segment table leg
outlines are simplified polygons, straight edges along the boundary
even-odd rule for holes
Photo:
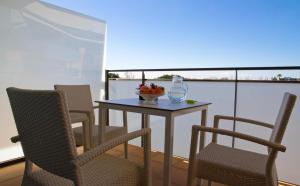
[[[142,113],[142,128],[149,128],[150,126],[149,121],[150,123],[150,116],[151,115],[147,114]],[[144,147],[144,139],[142,136],[141,141],[141,147]]]
[[[202,110],[201,113],[201,126],[206,126],[207,124],[207,108],[206,108]],[[199,151],[200,153],[200,150],[204,148],[205,142],[205,132],[202,132],[201,130],[200,135]],[[197,184],[199,185],[203,185],[203,180],[199,178],[198,180],[197,178]]]
[[[201,126],[206,126],[207,124],[207,107],[205,110],[204,108],[201,112]],[[199,151],[204,148],[205,142],[205,132],[202,132],[201,130],[200,135]]]
[[[145,115],[143,112],[141,115],[141,127],[142,129],[145,128]],[[141,136],[141,146],[142,148],[144,144],[144,140]]]
[[[172,163],[173,149],[173,145],[174,127],[174,116],[170,114],[171,115],[166,116],[165,125],[165,138],[164,157],[164,164],[163,181],[163,185],[166,186],[170,186],[171,184],[171,173]]]
[[[126,133],[128,133],[128,129],[127,118],[127,111],[123,111],[123,127],[126,127]],[[128,159],[128,144],[127,140],[124,144],[124,155],[125,159]]]
[[[148,114],[144,114],[144,128],[150,128],[150,115]]]
[[[99,105],[99,115],[98,130],[98,145],[103,143],[105,139],[104,140],[105,134],[105,129],[107,118],[107,109],[101,108]]]

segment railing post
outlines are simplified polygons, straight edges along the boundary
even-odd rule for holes
[[[141,114],[141,128],[145,128],[145,114]],[[145,84],[146,79],[145,78],[145,74],[143,70],[142,73],[142,84]],[[144,140],[142,136],[141,139],[141,147],[144,147]],[[139,100],[145,100],[140,96],[139,96]]]
[[[105,100],[108,100],[109,98],[109,76],[108,73],[109,75],[109,70],[105,70]]]
[[[108,100],[109,98],[109,70],[105,70],[105,100]],[[106,125],[109,126],[109,108],[106,113],[107,122]]]
[[[234,97],[234,118],[236,118],[237,110],[237,93],[238,77],[238,71],[239,70],[235,69],[235,82]],[[235,132],[236,128],[236,120],[233,120],[233,132]],[[233,137],[232,140],[232,148],[234,148],[235,144],[235,137]]]
[[[142,84],[145,84],[146,79],[145,78],[145,74],[143,70],[142,73]]]

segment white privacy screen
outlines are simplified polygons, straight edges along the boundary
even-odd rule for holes
[[[38,89],[53,89],[53,84],[90,84],[94,100],[98,99],[102,96],[104,85],[103,73],[105,68],[104,60],[106,27],[106,23],[103,21],[39,1],[31,0],[1,0],[0,3],[0,105],[0,163],[23,156],[20,144],[12,144],[9,138],[17,134],[16,128],[6,92],[6,88],[14,86],[19,88]]]

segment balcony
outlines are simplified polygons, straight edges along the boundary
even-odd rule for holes
[[[2,43],[0,53],[0,111],[1,115],[0,150],[0,164],[5,165],[7,161],[22,158],[23,154],[20,144],[12,144],[8,138],[17,134],[13,118],[5,90],[8,87],[12,86],[35,89],[53,89],[53,84],[91,84],[93,100],[128,98],[137,97],[134,90],[143,81],[156,83],[164,87],[168,90],[171,84],[169,79],[157,78],[165,74],[171,75],[175,74],[183,76],[189,88],[188,99],[211,102],[208,111],[208,126],[212,126],[213,115],[218,114],[247,117],[273,123],[280,104],[283,93],[288,91],[297,95],[298,99],[282,143],[287,146],[287,152],[279,154],[276,163],[282,185],[290,185],[286,182],[300,184],[300,166],[294,162],[299,162],[300,152],[298,143],[300,127],[300,80],[300,66],[272,67],[252,67],[194,68],[154,69],[105,70],[106,22],[95,18],[49,4],[43,1],[28,1],[21,3],[17,1],[4,1],[0,3],[1,19],[0,39]],[[200,123],[199,113],[193,113],[186,116],[178,117],[175,122],[174,140],[173,175],[172,179],[173,185],[185,185],[186,180],[191,131],[191,125]],[[164,143],[164,135],[163,118],[151,115],[150,124],[152,130],[153,170],[154,174],[153,185],[160,185],[162,180],[162,167]],[[0,185],[20,185],[24,166],[22,162],[17,164],[0,168]],[[252,134],[267,139],[271,133],[262,131],[260,128],[243,126],[236,123],[229,122],[221,126],[226,129]],[[220,142],[225,145],[266,153],[266,148],[227,137],[220,137]],[[129,113],[129,132],[142,128],[140,114]],[[140,150],[140,140],[132,140],[129,157],[134,161],[139,161],[141,157]],[[123,116],[117,111],[110,111],[109,117],[111,125],[118,125]],[[109,152],[117,156],[122,155],[120,147]],[[109,78],[109,73],[118,73],[121,78]],[[211,139],[208,134],[207,140]],[[83,151],[79,147],[79,152]]]
[[[213,115],[220,114],[252,118],[272,123],[275,119],[281,100],[282,94],[287,91],[294,93],[300,97],[300,81],[281,79],[277,80],[268,79],[260,80],[254,79],[250,80],[241,78],[244,70],[250,71],[255,74],[260,74],[262,70],[264,74],[276,74],[280,71],[289,74],[299,74],[300,67],[253,67],[245,69],[234,68],[188,69],[161,69],[162,73],[180,74],[185,73],[186,75],[195,71],[203,73],[208,71],[214,73],[222,71],[226,71],[227,76],[226,79],[184,79],[189,87],[189,98],[201,101],[207,101],[213,103],[209,107],[208,122],[208,126],[212,125]],[[105,99],[113,99],[137,97],[134,90],[141,81],[154,82],[169,89],[171,83],[169,80],[151,79],[151,73],[155,73],[154,69],[132,69],[130,70],[116,70],[106,71],[106,88],[105,95],[109,95]],[[174,147],[174,154],[172,168],[172,185],[185,185],[186,181],[191,131],[191,125],[199,123],[199,113],[179,117],[175,122]],[[284,139],[283,144],[287,146],[287,152],[279,154],[276,162],[281,185],[294,185],[292,183],[298,183],[298,175],[299,167],[293,162],[297,162],[300,154],[298,146],[294,141],[297,136],[296,131],[300,130],[297,124],[300,120],[299,116],[295,113],[299,112],[300,107],[300,103],[297,102],[287,130]],[[153,185],[162,185],[164,131],[163,122],[163,118],[151,116],[150,126],[152,130],[152,147]],[[16,164],[2,168],[0,180],[1,185],[20,185],[24,167],[24,163],[18,163]],[[219,143],[229,146],[235,145],[235,147],[265,153],[265,148],[238,140],[224,137],[220,137]],[[243,127],[237,122],[222,126],[226,129],[231,130],[241,131],[248,134],[254,134],[267,140],[271,133],[263,132],[261,128]],[[136,162],[141,162],[142,156],[140,145],[140,140],[132,140],[129,151],[129,159]],[[140,114],[129,113],[128,118],[128,123],[129,131],[133,131],[142,127]],[[112,79],[108,79],[108,73],[115,72],[120,73],[133,71],[138,78],[131,77],[131,79],[126,78]],[[110,123],[119,125],[119,121],[123,119],[120,112],[111,110],[109,117]],[[118,147],[108,152],[115,156],[122,156],[122,148]],[[78,148],[78,152],[82,154],[82,148]],[[229,75],[228,71],[234,71]],[[214,185],[220,185],[215,182]],[[209,135],[206,139],[210,139]]]

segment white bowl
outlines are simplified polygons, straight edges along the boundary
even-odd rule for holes
[[[138,91],[136,92],[139,96],[143,97],[144,101],[144,103],[149,104],[156,104],[158,99],[158,97],[165,95],[163,94],[165,93],[161,94],[142,94]]]

